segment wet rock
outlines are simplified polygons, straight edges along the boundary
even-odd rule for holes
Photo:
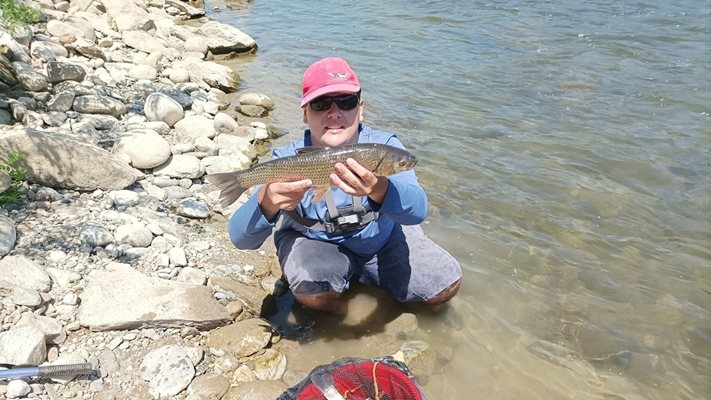
[[[272,336],[272,329],[268,322],[256,318],[233,323],[234,324],[216,329],[210,332],[207,339],[207,345],[212,350],[237,357],[244,357],[249,356],[266,347],[270,341]]]

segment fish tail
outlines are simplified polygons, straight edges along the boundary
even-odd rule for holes
[[[240,172],[230,172],[228,173],[221,173],[211,174],[206,177],[206,181],[213,185],[218,187],[221,191],[219,199],[222,206],[226,207],[233,203],[246,191],[247,187],[243,187],[240,183]]]

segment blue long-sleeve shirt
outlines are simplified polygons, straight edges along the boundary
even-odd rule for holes
[[[427,215],[428,207],[427,196],[418,181],[414,169],[388,176],[389,182],[386,194],[381,204],[373,203],[366,195],[361,198],[364,210],[379,212],[378,218],[359,230],[348,232],[331,234],[321,231],[310,229],[295,221],[281,210],[272,220],[267,219],[258,203],[258,186],[248,201],[237,210],[231,217],[228,224],[228,230],[232,243],[239,249],[257,249],[270,236],[279,218],[283,217],[282,223],[275,235],[275,240],[279,240],[280,232],[287,230],[295,230],[301,232],[307,237],[339,244],[360,255],[373,255],[385,245],[393,230],[395,224],[414,225],[423,222]],[[323,199],[316,204],[312,204],[313,192],[308,190],[295,210],[304,217],[326,222],[328,214],[327,206]],[[362,124],[359,127],[358,143],[382,143],[405,149],[395,134],[374,130]],[[294,155],[299,148],[311,145],[311,132],[307,129],[302,140],[293,141],[289,145],[273,149],[273,157],[277,158]],[[351,206],[353,197],[334,187],[330,189],[337,207]]]

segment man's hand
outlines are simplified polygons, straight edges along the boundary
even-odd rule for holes
[[[352,158],[348,158],[345,165],[339,162],[335,166],[336,173],[330,175],[332,182],[344,192],[353,196],[366,196],[376,203],[381,205],[386,193],[389,182],[387,177],[375,175]]]
[[[293,182],[275,182],[264,185],[260,191],[258,201],[263,213],[267,219],[272,220],[279,210],[283,210],[290,211],[295,209],[300,202],[304,194],[312,185],[312,181],[307,179]]]

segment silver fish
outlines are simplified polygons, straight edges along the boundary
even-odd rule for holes
[[[221,204],[225,207],[237,200],[243,192],[255,185],[276,182],[287,182],[308,179],[312,181],[314,193],[314,203],[319,201],[333,184],[329,176],[335,172],[335,164],[340,162],[344,164],[348,158],[352,158],[364,167],[378,176],[386,176],[411,169],[417,164],[417,158],[407,151],[397,147],[376,143],[361,143],[336,147],[320,147],[314,146],[298,149],[296,155],[284,157],[261,163],[247,170],[225,173],[210,174],[206,177],[207,181],[221,189],[220,198]]]

